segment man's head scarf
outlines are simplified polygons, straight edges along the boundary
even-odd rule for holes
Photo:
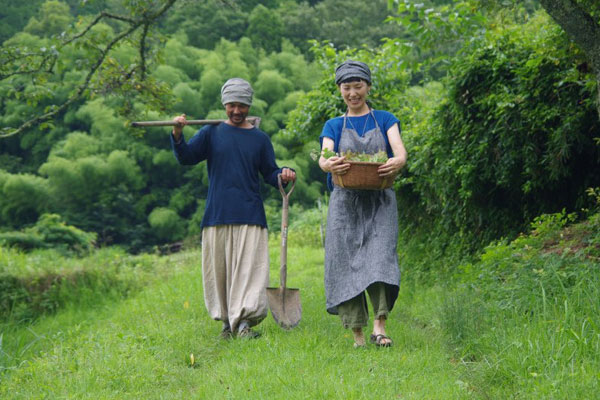
[[[253,95],[253,90],[251,86],[248,82],[243,79],[239,78],[231,78],[222,86],[221,93],[221,99],[223,105],[235,102],[245,104],[251,107]]]
[[[342,82],[350,78],[359,78],[365,80],[370,86],[371,82],[371,72],[367,64],[359,61],[348,60],[343,63],[336,68],[335,75],[335,82],[337,86]]]

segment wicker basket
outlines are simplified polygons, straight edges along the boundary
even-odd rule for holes
[[[387,177],[383,178],[378,175],[377,170],[384,163],[369,162],[347,161],[351,166],[344,175],[340,175],[332,174],[334,184],[347,189],[376,190],[382,190],[391,187],[395,177]]]

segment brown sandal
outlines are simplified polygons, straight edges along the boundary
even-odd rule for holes
[[[391,338],[383,334],[371,334],[370,337],[370,342],[374,344],[378,347],[391,347],[393,342]],[[385,343],[384,340],[389,340]]]

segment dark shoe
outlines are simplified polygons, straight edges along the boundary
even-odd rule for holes
[[[233,333],[229,324],[227,323],[223,323],[223,327],[221,331],[219,336],[220,338],[225,340],[230,339],[233,337]]]
[[[391,338],[385,335],[381,334],[376,335],[371,333],[370,338],[370,342],[374,344],[378,347],[391,347],[393,342]],[[385,343],[384,340],[388,340]]]
[[[248,327],[245,327],[238,331],[238,337],[244,339],[254,339],[260,337],[260,333],[253,330]]]
[[[247,339],[251,339],[258,338],[261,334],[255,331],[250,328],[250,324],[245,320],[244,320],[239,323],[237,334],[239,338]]]

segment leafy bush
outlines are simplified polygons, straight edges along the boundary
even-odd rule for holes
[[[139,289],[150,280],[155,278],[167,270],[160,267],[169,263],[161,263],[157,257],[152,255],[128,256],[123,250],[115,246],[88,253],[84,258],[74,258],[53,250],[39,250],[26,254],[14,249],[0,248],[0,321],[8,321],[19,324],[28,323],[42,315],[48,315],[68,306],[80,305],[86,307],[98,305],[104,299],[116,298],[120,299]],[[172,270],[172,265],[167,269]]]
[[[183,221],[175,211],[164,207],[158,207],[153,210],[148,217],[148,221],[153,231],[155,236],[163,240],[172,242],[183,238],[185,231],[185,225]]]
[[[96,240],[96,234],[87,232],[66,224],[58,214],[43,214],[34,226],[21,232],[12,232],[0,233],[0,245],[17,248],[23,250],[30,250],[44,248],[53,248],[73,253],[82,254],[94,248]]]
[[[453,232],[473,243],[484,244],[496,238],[516,235],[538,214],[556,212],[564,208],[573,211],[586,205],[585,189],[600,184],[600,149],[593,141],[600,136],[600,125],[595,106],[595,81],[586,69],[585,61],[559,28],[541,15],[527,24],[507,27],[471,44],[455,62],[448,80],[448,98],[443,101],[423,133],[411,132],[407,140],[409,150],[408,179],[400,183],[399,208],[411,214],[431,216],[446,232]]]

